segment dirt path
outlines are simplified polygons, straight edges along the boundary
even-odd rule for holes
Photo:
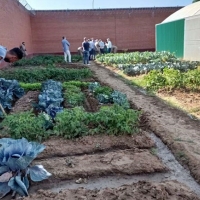
[[[199,167],[200,159],[200,121],[196,121],[192,119],[187,115],[181,111],[170,107],[158,98],[154,96],[149,96],[142,93],[135,88],[126,84],[120,77],[104,67],[93,63],[89,68],[95,73],[99,80],[109,85],[114,89],[126,94],[129,100],[134,103],[136,107],[142,109],[143,111],[148,113],[149,126],[152,131],[162,139],[165,144],[170,148],[178,160],[182,162],[186,166],[188,166],[192,174],[196,180],[200,183],[200,171]]]

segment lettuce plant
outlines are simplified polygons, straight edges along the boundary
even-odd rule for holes
[[[40,153],[45,149],[44,145],[34,142],[29,142],[24,138],[16,140],[9,138],[2,138],[0,141],[1,146],[0,149],[0,198],[3,198],[7,194],[12,191],[22,196],[28,196],[29,182],[29,177],[33,181],[41,181],[48,178],[51,174],[44,169],[42,165],[29,166],[31,163],[37,156]]]

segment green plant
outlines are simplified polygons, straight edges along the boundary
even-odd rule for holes
[[[51,131],[46,131],[47,126],[47,121],[44,115],[41,113],[37,116],[31,111],[27,111],[25,112],[7,115],[1,124],[1,126],[3,129],[1,130],[1,134],[5,135],[5,133],[10,135],[13,138],[18,139],[24,137],[28,139],[28,140],[41,141],[43,140],[41,139],[47,139],[50,135]]]
[[[61,63],[65,63],[64,60],[63,56],[49,55],[45,55],[41,56],[34,56],[33,58],[29,59],[23,59],[18,61],[13,64],[13,66],[38,66],[42,65],[40,66],[45,66],[49,67],[50,66],[54,66],[55,68],[55,64]],[[80,55],[79,55],[72,55],[72,62],[77,62],[83,59],[82,58]]]
[[[67,103],[68,104],[73,107],[78,106],[82,106],[85,99],[85,96],[83,92],[82,94],[80,87],[78,87],[74,85],[68,85],[68,87],[67,87],[65,92],[64,93],[64,98],[66,99]]]
[[[139,119],[140,113],[141,112],[130,109],[125,109],[122,107],[118,105],[115,105],[111,106],[104,106],[98,111],[100,112],[94,113],[92,116],[90,113],[89,120],[91,125],[92,123],[93,129],[90,130],[91,133],[99,133],[112,135],[131,134],[137,133],[138,131]]]
[[[59,136],[62,136],[69,139],[82,136],[88,134],[88,127],[86,123],[86,120],[88,116],[88,113],[84,111],[85,110],[81,107],[75,107],[75,108],[68,110],[70,109],[64,109],[64,111],[60,113],[58,113],[55,119],[56,125],[55,123],[54,130],[53,128],[55,134]]]
[[[24,138],[16,140],[9,138],[0,139],[0,182],[0,198],[2,198],[11,191],[18,194],[22,196],[28,196],[28,190],[30,186],[29,183],[29,176],[32,181],[41,181],[48,178],[51,174],[44,169],[42,165],[29,166],[31,163],[37,156],[40,153],[45,149],[44,145],[33,142],[29,142]]]
[[[66,82],[63,82],[62,86],[63,84],[63,89],[67,89],[68,87],[72,85],[82,88],[87,88],[90,83],[89,82],[79,81],[70,81]]]
[[[21,98],[24,94],[24,89],[20,87],[18,81],[14,80],[7,80],[3,78],[0,78],[0,103],[2,107],[2,108],[6,109],[10,110],[12,107],[12,103],[15,97],[16,98]],[[6,114],[2,112],[2,109],[0,111],[0,117],[2,117]]]
[[[42,86],[42,84],[40,83],[26,83],[20,82],[19,84],[21,88],[22,88],[26,91],[30,91],[41,90]]]
[[[107,86],[100,86],[102,87],[98,87],[94,89],[94,95],[97,96],[98,94],[102,94],[110,96],[113,90],[109,87]]]
[[[104,106],[96,113],[88,113],[81,107],[76,107],[69,110],[65,109],[62,113],[58,113],[55,119],[56,124],[53,129],[56,135],[65,137],[66,138],[72,138],[79,137],[85,135],[98,133],[99,134],[119,135],[124,134],[136,134],[138,131],[139,119],[141,112],[130,109],[127,110],[118,105],[112,106]]]
[[[65,81],[76,80],[80,80],[86,78],[88,78],[92,76],[92,71],[86,68],[82,69],[68,69],[68,70],[60,68],[46,68],[34,67],[36,68],[20,69],[15,69],[11,71],[3,70],[5,71],[0,71],[0,76],[5,78],[8,79],[15,79],[19,81],[19,82],[30,83],[34,83],[44,81],[51,79],[55,80],[56,81],[60,81],[64,82]]]

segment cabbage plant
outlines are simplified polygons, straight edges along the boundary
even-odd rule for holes
[[[45,149],[44,145],[34,142],[29,142],[24,138],[15,140],[10,138],[2,138],[0,141],[1,148],[0,146],[0,198],[2,198],[12,190],[14,194],[17,193],[22,196],[28,196],[29,183],[29,179],[36,182],[41,181],[48,178],[51,174],[44,169],[42,165],[29,166],[31,163],[37,156],[40,153]]]

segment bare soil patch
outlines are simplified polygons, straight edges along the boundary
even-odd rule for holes
[[[72,140],[68,140],[66,139],[53,137],[43,143],[46,147],[46,149],[39,155],[38,159],[46,158],[59,157],[70,156],[77,155],[90,154],[98,152],[104,152],[109,150],[124,149],[135,149],[133,148],[148,149],[153,148],[155,145],[151,138],[147,135],[147,133],[143,131],[139,134],[131,136],[115,136],[101,135],[87,136],[80,138],[79,138]]]
[[[150,173],[166,171],[165,167],[162,163],[156,156],[151,154],[148,150],[134,149],[129,150],[124,150],[112,151],[104,153],[88,155],[76,156],[71,156],[59,158],[58,157],[50,159],[44,159],[39,161],[35,161],[34,164],[39,164],[43,165],[46,169],[52,173],[52,175],[48,181],[55,181],[55,179],[60,180],[68,180],[76,178],[83,178],[104,176],[108,175],[117,174],[127,174],[129,175],[143,173]]]
[[[17,101],[12,109],[11,113],[17,113],[31,110],[33,108],[32,104],[38,102],[38,96],[40,92],[38,91],[28,91],[26,94]]]
[[[63,190],[58,193],[51,192],[53,191],[40,190],[35,194],[30,195],[30,197],[24,198],[22,199],[27,200],[33,200],[31,199],[38,200],[44,199],[53,200],[65,200],[63,199],[72,200],[110,200],[156,200],[154,199],[161,200],[199,200],[199,198],[184,185],[181,184],[176,181],[170,181],[159,183],[141,181],[130,185],[124,185],[116,189],[108,188],[100,190],[89,190],[81,188],[74,190]]]
[[[186,91],[180,90],[176,90],[169,92],[165,91],[161,90],[163,91],[159,91],[157,94],[159,97],[170,102],[176,106],[182,109],[200,119],[200,93],[198,92]]]
[[[149,128],[157,135],[162,138],[162,140],[172,151],[178,160],[183,164],[189,168],[194,178],[200,183],[200,171],[199,167],[200,157],[200,121],[191,119],[187,114],[180,110],[174,108],[165,103],[157,97],[148,95],[141,93],[138,89],[128,85],[120,78],[120,76],[107,69],[96,64],[94,64],[89,67],[95,73],[99,80],[109,85],[114,89],[118,90],[126,94],[129,100],[139,109],[140,109],[146,113],[148,113]]]

